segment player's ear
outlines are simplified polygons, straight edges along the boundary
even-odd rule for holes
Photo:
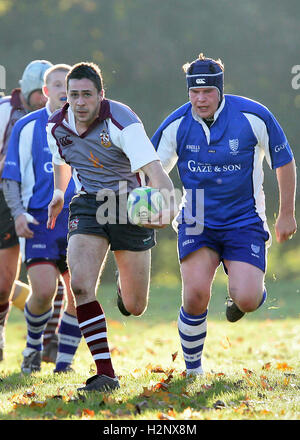
[[[49,94],[48,87],[46,85],[43,85],[42,90],[43,93],[46,98],[50,97],[49,96]]]

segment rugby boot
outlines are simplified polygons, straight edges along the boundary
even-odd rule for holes
[[[120,387],[119,382],[117,378],[112,378],[103,374],[101,375],[95,375],[86,380],[86,384],[85,386],[77,389],[79,391],[93,391],[106,392],[110,392]]]
[[[28,348],[25,348],[25,349],[22,354],[24,355],[23,362],[21,367],[21,371],[25,374],[30,374],[33,372],[40,371],[41,369],[41,353],[40,351]]]
[[[226,313],[226,317],[229,322],[235,322],[241,319],[245,314],[245,312],[242,312],[238,307],[232,300],[231,298],[227,298]]]

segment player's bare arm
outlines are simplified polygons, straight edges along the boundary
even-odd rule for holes
[[[64,194],[68,186],[69,182],[71,178],[71,167],[66,164],[60,165],[54,164],[54,190],[53,197],[48,207],[48,217],[47,228],[52,230],[55,226],[56,218],[60,213],[63,208],[64,204]]]
[[[294,159],[292,161],[276,170],[276,172],[279,190],[279,212],[275,227],[276,238],[279,243],[283,242],[292,237],[292,235],[296,232],[297,228],[295,217],[295,205],[296,183],[296,169]]]

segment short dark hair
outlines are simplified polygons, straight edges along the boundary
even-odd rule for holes
[[[87,79],[91,80],[94,84],[99,93],[103,88],[103,83],[102,74],[100,69],[95,63],[87,62],[82,62],[74,65],[66,77],[67,85],[67,90],[68,88],[70,79]]]

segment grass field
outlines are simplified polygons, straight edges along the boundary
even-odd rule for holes
[[[6,359],[0,364],[0,420],[104,420],[108,421],[127,420],[185,421],[206,420],[300,420],[300,365],[299,361],[300,341],[300,281],[281,282],[273,281],[267,285],[268,299],[264,306],[256,312],[248,315],[236,324],[227,323],[225,316],[226,289],[222,281],[217,278],[209,311],[208,334],[204,349],[203,364],[206,376],[195,379],[187,379],[184,374],[184,364],[178,337],[176,320],[180,303],[180,286],[167,287],[152,285],[147,313],[139,318],[121,316],[115,304],[115,286],[103,285],[99,290],[99,299],[104,308],[108,322],[109,340],[115,370],[120,379],[121,389],[109,395],[94,393],[79,395],[75,389],[94,373],[94,363],[83,341],[80,346],[74,361],[75,374],[53,375],[53,364],[42,363],[42,371],[26,377],[19,372],[25,345],[26,331],[23,315],[19,310],[12,308],[7,327]]]

